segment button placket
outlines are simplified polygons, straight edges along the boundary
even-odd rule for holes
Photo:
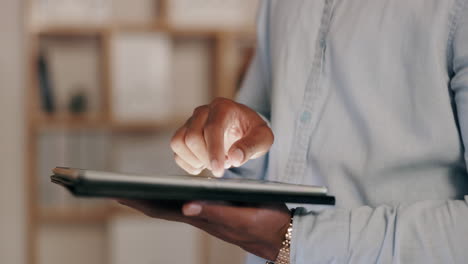
[[[291,182],[298,183],[302,182],[307,164],[307,154],[311,136],[315,127],[323,104],[325,94],[324,87],[321,86],[320,81],[322,73],[323,61],[326,48],[326,38],[328,33],[333,5],[334,0],[325,0],[318,36],[311,72],[308,79],[304,95],[304,99],[301,106],[296,124],[295,136],[293,140],[284,176],[286,181]]]

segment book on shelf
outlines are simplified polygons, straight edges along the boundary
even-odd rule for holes
[[[47,60],[45,58],[44,54],[41,52],[39,55],[37,62],[38,76],[40,95],[41,105],[42,111],[47,113],[51,113],[55,112],[55,106],[53,97],[51,84],[50,77]]]
[[[171,116],[171,101],[172,103],[170,77],[171,73],[172,49],[171,39],[164,33],[135,33],[120,33],[114,36],[112,43],[112,66],[111,71],[113,91],[111,100],[113,117],[117,122],[138,121],[150,121],[155,122],[168,120]]]
[[[258,0],[170,0],[168,3],[168,15],[169,23],[175,27],[194,28],[211,28],[215,29],[232,28],[238,28],[253,27],[255,24],[255,17],[258,4]]]
[[[44,52],[43,60],[47,68],[47,72],[41,72],[41,68],[39,68],[39,74],[45,76],[45,79],[50,80],[49,90],[54,104],[54,110],[59,113],[96,114],[101,111],[101,80],[99,43],[97,39],[91,38],[52,38],[41,41],[41,45]],[[43,86],[41,81],[41,90],[44,90]]]

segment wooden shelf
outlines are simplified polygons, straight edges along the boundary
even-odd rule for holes
[[[110,32],[162,32],[177,36],[214,36],[220,34],[220,33],[241,36],[250,37],[255,34],[255,30],[251,28],[228,28],[224,29],[214,28],[192,28],[172,27],[159,23],[141,24],[123,23],[121,24],[114,24],[97,26],[85,25],[74,25],[52,26],[48,26],[34,30],[32,33],[41,36],[96,36]]]
[[[109,28],[105,26],[94,26],[88,25],[84,26],[80,26],[49,26],[33,30],[32,33],[42,36],[97,36],[102,34],[109,30]]]
[[[33,122],[37,128],[63,128],[61,129],[68,128],[72,129],[85,128],[104,128],[108,127],[108,123],[103,116],[98,114],[94,115],[73,115],[65,114],[61,115],[55,114],[40,114],[35,117]]]
[[[163,130],[168,129],[174,129],[183,124],[182,119],[173,119],[175,120],[161,121],[160,122],[152,121],[118,122],[111,122],[110,125],[111,130],[115,132],[130,133],[141,133],[154,132]]]
[[[126,122],[112,121],[102,115],[69,115],[65,114],[61,115],[53,114],[40,114],[35,117],[33,122],[36,128],[41,129],[57,129],[55,128],[64,129],[106,129],[114,132],[133,133],[138,133],[155,132],[167,129],[174,129],[182,125],[186,118],[178,117],[160,121],[130,121]]]

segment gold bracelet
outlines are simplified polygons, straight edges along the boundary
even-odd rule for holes
[[[287,232],[286,232],[284,241],[282,243],[282,247],[279,251],[278,255],[275,261],[274,262],[270,261],[267,261],[266,264],[290,264],[290,248],[292,236],[293,226],[293,221],[294,213],[295,209],[291,209],[291,218]]]

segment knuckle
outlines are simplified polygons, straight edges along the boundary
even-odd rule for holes
[[[203,130],[205,135],[211,136],[209,135],[213,134],[213,130],[214,132],[218,127],[219,129],[219,125],[217,123],[213,122],[209,122],[204,126]]]
[[[185,140],[185,144],[190,148],[192,148],[197,147],[201,145],[203,141],[203,137],[201,134],[193,132],[194,131],[189,131],[186,133]]]
[[[196,107],[193,112],[193,116],[198,115],[208,110],[208,106],[206,105],[203,105]]]
[[[221,110],[231,109],[231,108],[235,106],[235,102],[229,99],[218,97],[213,100],[211,104],[211,107],[214,108]]]
[[[174,154],[174,159],[177,165],[181,167],[182,167],[181,161],[180,157],[176,154]]]
[[[244,142],[240,142],[239,145],[239,146],[243,151],[245,153],[246,157],[244,157],[244,159],[250,157],[254,152],[255,154],[255,146],[251,145],[253,144],[248,144]]]
[[[217,97],[214,99],[213,100],[211,104],[219,104],[230,100],[227,99],[222,97]]]
[[[174,159],[175,159],[176,164],[185,171],[190,174],[195,175],[199,174],[203,168],[195,168],[191,166],[188,162],[183,160],[183,159],[176,155],[175,155]]]
[[[175,152],[178,152],[181,148],[182,150],[183,146],[184,142],[179,138],[181,137],[173,137],[171,140],[170,145],[171,149]]]

